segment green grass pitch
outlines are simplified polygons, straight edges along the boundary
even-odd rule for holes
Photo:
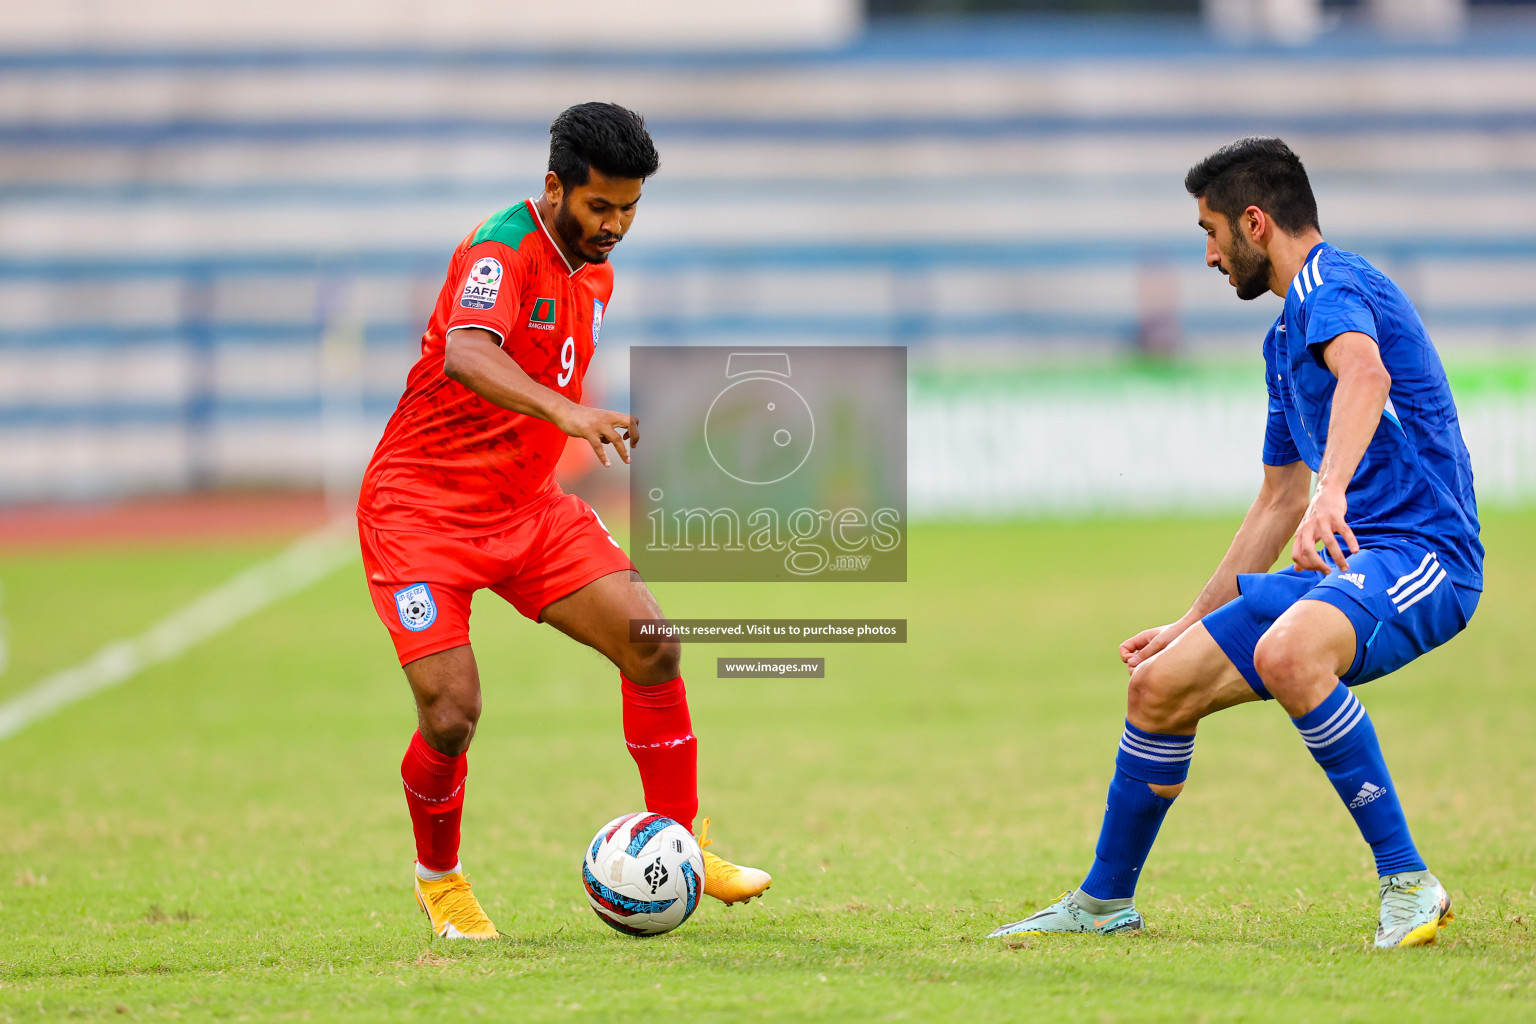
[[[487,707],[471,757],[464,860],[505,940],[483,946],[432,941],[409,890],[410,833],[396,768],[414,722],[407,690],[355,565],[181,656],[0,743],[0,1020],[608,1020],[1475,1021],[1536,1019],[1536,697],[1526,659],[1536,595],[1536,514],[1488,516],[1489,589],[1469,632],[1397,675],[1363,688],[1421,847],[1456,899],[1458,920],[1434,948],[1381,954],[1370,948],[1377,899],[1367,847],[1277,706],[1244,705],[1203,727],[1188,788],[1169,818],[1138,895],[1149,925],[1143,935],[992,942],[984,935],[1079,882],[1090,858],[1123,711],[1124,676],[1114,646],[1133,630],[1178,616],[1220,554],[1235,521],[927,526],[913,531],[908,585],[657,586],[672,615],[897,616],[911,620],[907,646],[688,647],[684,661],[700,748],[703,805],[722,854],[770,869],[777,879],[766,901],[728,909],[707,900],[687,926],[665,937],[635,941],[603,927],[584,904],[577,862],[598,824],[641,805],[639,784],[621,739],[616,674],[599,658],[481,594],[473,620]],[[138,630],[272,550],[264,545],[9,554],[0,563],[12,656],[0,700]],[[826,655],[826,680],[716,680],[719,654]]]

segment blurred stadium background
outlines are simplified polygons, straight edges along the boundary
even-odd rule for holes
[[[1394,0],[607,0],[441,4],[395,0],[0,0],[0,1021],[606,1019],[1007,1020],[1038,1006],[1050,1020],[1531,1021],[1536,998],[1530,736],[1536,725],[1524,653],[1536,556],[1536,3]],[[665,941],[630,944],[593,921],[576,885],[575,856],[595,826],[639,799],[607,664],[495,600],[476,603],[476,644],[488,682],[465,854],[490,911],[515,938],[480,952],[429,944],[403,881],[410,847],[395,767],[411,719],[408,694],[363,592],[350,530],[309,531],[351,511],[358,476],[401,389],[453,245],[482,218],[539,188],[553,115],[588,98],[621,101],[648,116],[664,161],[615,260],[618,284],[588,388],[626,408],[630,347],[643,344],[908,345],[911,536],[910,585],[662,584],[672,616],[907,617],[912,642],[835,647],[826,679],[746,685],[711,678],[714,656],[785,656],[784,646],[701,648],[686,655],[707,794],[726,851],[776,872],[772,901],[699,916]],[[1450,366],[1485,508],[1489,545],[1489,588],[1472,631],[1367,697],[1418,829],[1456,890],[1459,924],[1429,959],[1372,957],[1361,947],[1376,908],[1366,852],[1276,708],[1239,710],[1202,733],[1192,781],[1144,879],[1157,918],[1136,944],[1000,947],[977,938],[1058,893],[1091,848],[1124,699],[1118,640],[1184,607],[1258,484],[1264,404],[1259,345],[1278,300],[1241,303],[1210,269],[1181,178],[1191,163],[1234,136],[1285,135],[1311,168],[1328,239],[1366,254],[1408,288]],[[565,483],[622,521],[625,477],[574,448]]]
[[[11,506],[267,489],[325,492],[341,511],[402,385],[452,245],[481,217],[539,188],[551,116],[573,101],[611,98],[646,114],[664,159],[631,237],[617,253],[618,286],[590,383],[623,408],[631,344],[904,344],[911,348],[911,508],[924,516],[1138,512],[1243,506],[1253,491],[1262,421],[1258,345],[1276,302],[1238,303],[1220,275],[1206,269],[1181,174],[1200,155],[1240,134],[1281,133],[1309,164],[1329,240],[1368,255],[1408,288],[1453,371],[1484,503],[1523,504],[1536,488],[1536,6],[1442,0],[867,0],[797,0],[768,5],[587,0],[580,16],[527,3],[462,6],[331,0],[234,5],[152,2],[5,3],[0,58],[0,503]]]

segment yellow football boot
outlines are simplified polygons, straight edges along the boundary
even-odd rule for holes
[[[710,819],[705,817],[698,838],[705,865],[705,893],[727,904],[745,902],[760,896],[770,887],[772,880],[768,873],[760,869],[735,865],[704,849],[714,842],[706,837]]]
[[[473,893],[467,877],[460,871],[454,871],[437,880],[423,880],[418,875],[415,879],[415,890],[419,904],[428,917],[434,934],[449,939],[493,940],[499,937],[499,933],[484,912]]]

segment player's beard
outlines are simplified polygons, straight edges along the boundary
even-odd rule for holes
[[[1269,283],[1272,272],[1272,263],[1268,257],[1241,234],[1235,234],[1232,250],[1226,256],[1228,274],[1236,289],[1238,297],[1243,300],[1252,300],[1269,290]]]
[[[609,253],[599,250],[594,253],[589,253],[587,243],[599,243],[609,241],[613,236],[602,234],[589,240],[583,237],[581,224],[563,203],[556,211],[553,225],[556,233],[571,254],[586,263],[603,263],[607,261]]]

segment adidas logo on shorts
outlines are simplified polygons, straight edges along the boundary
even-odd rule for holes
[[[1343,573],[1338,577],[1353,584],[1359,589],[1363,590],[1365,577],[1363,573]]]

